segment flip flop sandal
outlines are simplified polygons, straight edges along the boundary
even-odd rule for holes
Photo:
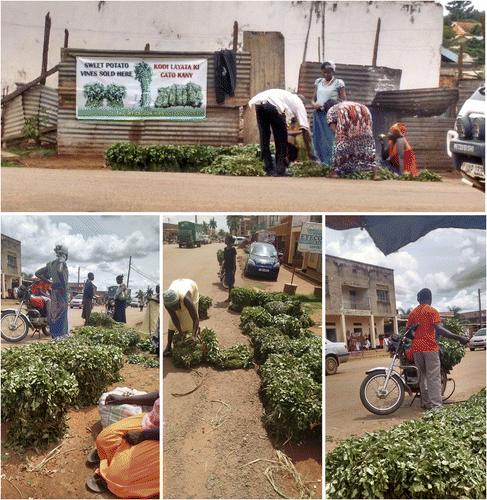
[[[98,466],[100,462],[100,458],[98,454],[97,450],[95,447],[89,454],[87,458],[86,462],[88,466]]]
[[[107,491],[108,489],[106,482],[101,476],[95,474],[87,479],[85,484],[88,489],[93,492],[98,493],[103,493]]]

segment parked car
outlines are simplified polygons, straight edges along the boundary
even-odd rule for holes
[[[471,337],[468,345],[470,350],[473,351],[476,349],[486,349],[486,328],[481,328]]]
[[[240,245],[246,241],[246,238],[244,237],[240,237],[236,236],[238,237],[234,237],[234,241],[233,246],[239,247]]]
[[[210,244],[211,242],[210,236],[205,234],[206,235],[203,235],[202,243],[205,244]]]
[[[465,101],[458,114],[455,123],[454,130],[447,131],[447,153],[452,159],[455,168],[460,171],[463,177],[475,187],[485,191],[485,86],[482,86],[470,97]]]
[[[341,342],[333,342],[325,338],[325,359],[326,375],[332,375],[336,373],[340,364],[348,361],[350,354],[345,343]]]
[[[81,310],[82,306],[83,294],[77,294],[76,296],[72,298],[69,304],[69,305],[71,309],[76,308],[80,308]]]
[[[265,276],[270,278],[273,280],[277,280],[280,268],[280,264],[277,251],[273,245],[266,243],[261,243],[255,242],[250,247],[249,253],[244,270],[244,276]]]
[[[130,302],[130,307],[133,307],[138,308],[140,305],[138,300],[135,299]]]

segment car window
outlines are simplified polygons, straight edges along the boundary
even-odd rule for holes
[[[486,329],[482,329],[478,331],[475,335],[476,336],[485,336],[486,334]]]
[[[277,253],[274,247],[265,245],[255,245],[252,250],[252,253],[258,256],[273,257],[277,256]]]
[[[84,298],[83,297],[83,294],[77,294],[75,298],[80,299]]]

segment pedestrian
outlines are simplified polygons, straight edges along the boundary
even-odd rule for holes
[[[224,274],[224,283],[228,288],[228,297],[227,302],[231,301],[230,300],[231,292],[234,287],[236,270],[237,266],[236,262],[237,252],[234,246],[234,239],[231,235],[227,235],[225,239],[226,246],[223,252],[223,261],[222,266]]]
[[[176,279],[171,284],[167,290],[163,292],[163,300],[164,306],[170,317],[168,332],[168,341],[166,347],[163,352],[164,357],[171,356],[172,352],[172,345],[174,334],[177,332],[182,335],[188,332],[192,332],[194,340],[199,333],[199,319],[198,312],[199,292],[197,284],[192,279]]]
[[[418,306],[412,310],[408,317],[407,324],[407,328],[416,326],[411,348],[413,353],[414,362],[419,371],[420,380],[421,406],[424,409],[437,409],[442,407],[441,376],[441,369],[439,351],[439,346],[436,339],[436,334],[444,331],[450,334],[452,333],[442,327],[439,312],[431,306],[432,302],[432,292],[429,288],[424,288],[417,293]]]
[[[372,129],[372,120],[371,113],[365,105],[350,101],[343,101],[331,107],[327,114],[327,120],[330,127],[335,136],[336,144],[335,157],[333,165],[336,173],[339,177],[362,172],[373,172],[375,178],[377,169],[375,158],[375,146]]]
[[[118,287],[115,293],[114,302],[114,312],[113,319],[118,322],[126,323],[126,308],[128,296],[127,286],[123,282],[123,275],[117,275],[116,280]]]
[[[95,293],[95,287],[93,283],[94,278],[94,274],[90,271],[87,276],[87,279],[84,285],[83,293],[82,306],[82,319],[85,319],[85,326],[89,324],[89,321],[91,314],[93,306],[93,301]]]
[[[46,266],[36,271],[35,276],[40,279],[46,281],[51,281],[52,283],[50,298],[47,317],[51,336],[55,340],[61,340],[68,335],[68,307],[69,301],[68,286],[69,274],[68,267],[66,263],[68,258],[68,249],[64,245],[58,244],[54,249],[56,257],[54,260],[46,264]]]
[[[346,100],[345,84],[343,80],[335,78],[336,65],[331,61],[326,61],[321,66],[322,78],[318,78],[315,82],[315,91],[312,103],[314,109],[313,116],[313,145],[315,153],[320,163],[328,166],[332,165],[332,158],[335,142],[335,137],[327,121],[326,116],[329,106],[330,101],[334,104]]]
[[[139,311],[141,312],[143,311],[144,303],[144,297],[141,295],[139,298]]]
[[[371,347],[371,343],[369,339],[370,338],[367,338],[365,344],[365,350],[369,350]]]
[[[249,102],[249,106],[255,108],[260,137],[261,158],[264,162],[266,175],[284,176],[288,165],[287,153],[288,141],[287,121],[295,117],[299,124],[308,155],[311,159],[315,159],[311,143],[310,128],[305,106],[303,102],[304,98],[283,89],[270,89],[255,95]],[[276,160],[274,165],[270,148],[270,140],[271,130],[274,137],[276,152]]]
[[[399,175],[407,173],[413,176],[417,175],[416,157],[413,149],[406,137],[407,128],[404,123],[399,122],[391,125],[388,136],[388,147],[385,146],[385,135],[379,136],[382,147],[382,160],[381,165]]]

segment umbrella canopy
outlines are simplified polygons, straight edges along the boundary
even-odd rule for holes
[[[486,229],[486,219],[482,216],[390,216],[363,216],[326,216],[326,226],[335,230],[345,230],[355,228],[363,228],[368,232],[375,244],[384,254],[388,255],[417,240],[431,231],[439,228]]]

